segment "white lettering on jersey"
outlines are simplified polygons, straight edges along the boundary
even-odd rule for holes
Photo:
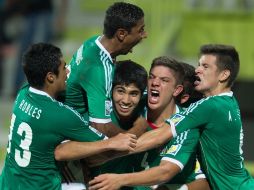
[[[34,118],[39,119],[41,115],[42,111],[42,110],[36,107],[35,107],[29,103],[28,103],[24,100],[22,100],[19,106],[19,109],[28,115]]]

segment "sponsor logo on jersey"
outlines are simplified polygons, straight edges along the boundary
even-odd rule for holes
[[[178,152],[180,149],[182,145],[180,144],[176,144],[178,145],[171,145],[171,147],[167,150],[166,154],[170,154],[175,156]]]
[[[112,103],[110,100],[106,100],[105,103],[105,116],[110,116],[111,111]]]
[[[170,117],[170,121],[174,123],[174,126],[177,126],[178,123],[182,121],[185,117],[185,116],[179,114],[175,114],[171,119]]]

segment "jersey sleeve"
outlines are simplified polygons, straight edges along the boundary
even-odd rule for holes
[[[83,117],[77,112],[66,106],[64,107],[68,108],[61,112],[61,116],[59,116],[63,119],[59,122],[57,129],[58,131],[62,136],[64,140],[72,140],[86,142],[91,142],[101,140],[106,138],[105,136],[94,128],[90,126],[89,127],[88,121],[85,121]]]
[[[201,129],[206,126],[206,124],[210,121],[212,116],[211,114],[215,112],[214,106],[211,106],[212,102],[209,98],[205,98],[193,104],[192,104],[184,111],[176,114],[171,117],[170,119],[166,120],[166,123],[170,124],[173,135],[175,137],[182,132],[187,130],[189,129],[193,129],[198,128],[196,129]]]
[[[182,171],[185,166],[190,160],[191,157],[196,154],[196,150],[199,138],[199,133],[198,129],[194,129],[190,130],[190,129],[181,133],[176,137],[170,141],[164,149],[161,154],[162,160],[164,160],[172,162],[179,166]]]
[[[108,68],[105,69],[102,64],[103,63],[97,63],[96,66],[91,67],[84,73],[85,77],[81,82],[81,86],[85,89],[87,97],[89,112],[89,120],[93,122],[100,123],[107,123],[111,121],[110,112],[111,114],[112,105],[110,97],[111,95],[111,91],[112,79],[111,75],[112,71],[112,67]]]

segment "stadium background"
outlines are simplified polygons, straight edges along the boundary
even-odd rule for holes
[[[148,33],[148,38],[134,48],[134,53],[124,56],[120,56],[120,59],[131,59],[143,65],[148,69],[153,58],[162,55],[172,56],[176,58],[196,66],[198,59],[198,52],[200,45],[208,43],[217,43],[230,44],[236,47],[240,55],[241,64],[239,76],[234,88],[235,94],[239,101],[243,121],[244,133],[244,154],[246,167],[254,177],[254,158],[253,147],[254,141],[252,137],[254,134],[254,104],[253,100],[254,94],[254,37],[253,33],[254,29],[254,2],[251,0],[163,0],[130,0],[124,2],[130,2],[138,5],[142,7],[145,13],[146,30]],[[67,63],[69,62],[73,53],[81,44],[84,40],[92,35],[101,34],[103,22],[104,13],[107,7],[115,1],[113,0],[77,0],[73,1],[69,0],[66,15],[66,27],[62,34],[62,38],[58,39],[53,42],[62,48]],[[13,73],[15,66],[15,46],[13,53],[5,59],[4,85],[0,98],[0,174],[2,169],[3,164],[6,153],[6,145],[8,136],[11,110],[12,104],[14,100],[11,95],[11,90],[14,78]],[[10,33],[17,33],[22,24],[22,18],[13,18],[8,24],[8,29]],[[58,5],[62,0],[55,0],[55,4]],[[18,39],[14,46],[19,45]]]

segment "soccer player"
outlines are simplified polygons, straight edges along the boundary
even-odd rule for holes
[[[128,130],[132,125],[136,118],[140,116],[143,111],[146,101],[145,99],[141,99],[144,91],[146,87],[147,79],[147,73],[145,69],[140,65],[130,60],[122,61],[116,64],[116,68],[115,73],[113,80],[113,89],[112,94],[113,110],[111,114],[112,121],[125,130]],[[94,177],[100,174],[105,173],[111,172],[116,173],[124,173],[133,171],[134,155],[114,159],[102,165],[95,167],[91,168],[92,173],[91,177]]]
[[[107,9],[105,17],[103,35],[99,36],[94,36],[83,43],[74,55],[71,61],[69,69],[70,71],[67,83],[67,90],[66,90],[64,103],[72,107],[80,113],[85,118],[89,118],[91,125],[107,136],[111,137],[123,131],[120,127],[116,127],[111,120],[110,113],[112,108],[111,97],[112,79],[114,72],[115,61],[117,56],[127,54],[132,51],[133,47],[142,41],[142,40],[148,36],[144,29],[144,13],[142,9],[135,5],[123,2],[116,2]],[[142,130],[142,125],[143,127],[146,119],[139,118],[137,122],[137,128],[133,128],[133,130],[137,129],[136,134],[142,134],[146,127]]]
[[[172,137],[177,135],[186,130],[198,130],[200,134],[198,151],[199,159],[202,168],[212,189],[238,189],[245,190],[254,189],[254,180],[247,171],[244,166],[242,154],[243,132],[239,107],[231,89],[239,71],[240,62],[238,53],[233,46],[216,44],[201,45],[199,64],[196,70],[196,74],[195,89],[203,94],[204,98],[197,102],[190,105],[186,111],[177,114],[168,119],[164,126],[160,128],[144,134],[138,140],[137,149],[144,149],[148,147],[153,147],[162,144]],[[158,135],[160,136],[160,141],[155,137]],[[172,168],[171,172],[174,173],[177,171]]]
[[[187,63],[181,62],[180,63],[183,67],[184,71],[183,88],[182,92],[176,97],[175,98],[177,105],[179,105],[182,107],[187,108],[190,104],[195,102],[199,100],[203,97],[202,93],[199,92],[195,90],[194,83],[196,79],[195,72],[195,67]]]
[[[145,69],[140,65],[130,60],[126,60],[124,61],[119,61],[116,65],[115,74],[113,78],[113,88],[112,95],[113,111],[111,112],[111,116],[113,123],[125,130],[128,130],[132,125],[135,122],[136,118],[140,116],[145,104],[145,100],[140,101],[144,91],[146,87],[147,79],[147,73]],[[91,174],[87,175],[88,171],[84,172],[85,181],[83,182],[88,182],[87,178],[96,176],[102,173],[106,173],[110,171],[118,173],[125,173],[132,170],[132,156],[127,156],[129,157],[124,157],[113,160],[101,165],[94,167],[90,168]],[[71,174],[66,176],[73,176],[75,182],[81,182],[79,173],[79,169],[80,165],[76,163],[75,165],[70,165],[67,167],[71,167]],[[88,160],[93,160],[97,159],[101,155],[96,155]],[[67,154],[69,149],[75,150],[73,148],[69,148],[66,150]],[[69,184],[68,186],[74,186],[78,184]],[[70,174],[70,168],[65,173],[68,171]],[[77,150],[73,152],[80,152]]]
[[[22,190],[39,189],[37,190],[61,189],[61,179],[59,171],[55,163],[54,151],[57,145],[66,140],[87,141],[86,147],[83,151],[83,157],[102,152],[106,150],[132,150],[135,145],[135,135],[129,134],[122,134],[107,140],[103,140],[105,136],[89,126],[79,114],[69,107],[55,100],[58,94],[65,89],[65,82],[67,77],[67,73],[61,51],[59,48],[49,44],[40,43],[31,46],[24,55],[23,60],[23,68],[29,84],[23,87],[20,91],[15,101],[12,114],[9,138],[5,163],[0,180],[0,190],[12,190],[17,189]],[[57,159],[60,156],[56,154]]]
[[[118,189],[123,186],[138,186],[145,185],[141,187],[135,187],[135,189],[148,189],[155,188],[155,186],[151,187],[144,187],[145,186],[158,185],[162,183],[181,184],[193,181],[200,178],[204,178],[203,173],[198,173],[194,174],[196,156],[195,151],[191,149],[195,147],[196,143],[192,143],[193,134],[186,132],[181,134],[177,140],[178,144],[174,144],[174,141],[169,142],[162,146],[156,149],[153,149],[145,153],[142,157],[142,161],[139,162],[145,171],[118,175],[116,174],[110,174],[100,175],[90,182],[90,189],[112,189],[110,190]],[[150,131],[161,126],[165,123],[166,118],[169,118],[172,114],[177,113],[183,109],[176,105],[176,97],[180,95],[183,89],[183,85],[185,71],[180,63],[171,58],[165,57],[158,57],[153,60],[149,74],[148,84],[147,119],[150,126]],[[196,182],[193,182],[190,189],[210,189],[205,179],[201,179]],[[188,147],[192,154],[186,157],[186,154],[182,153],[181,146],[185,143],[190,144],[191,142],[193,146]],[[182,173],[174,177],[171,172],[172,167]],[[177,149],[168,149],[172,146]],[[181,167],[186,164],[185,168]],[[157,140],[161,137],[157,136]],[[194,187],[193,184],[197,183]]]

